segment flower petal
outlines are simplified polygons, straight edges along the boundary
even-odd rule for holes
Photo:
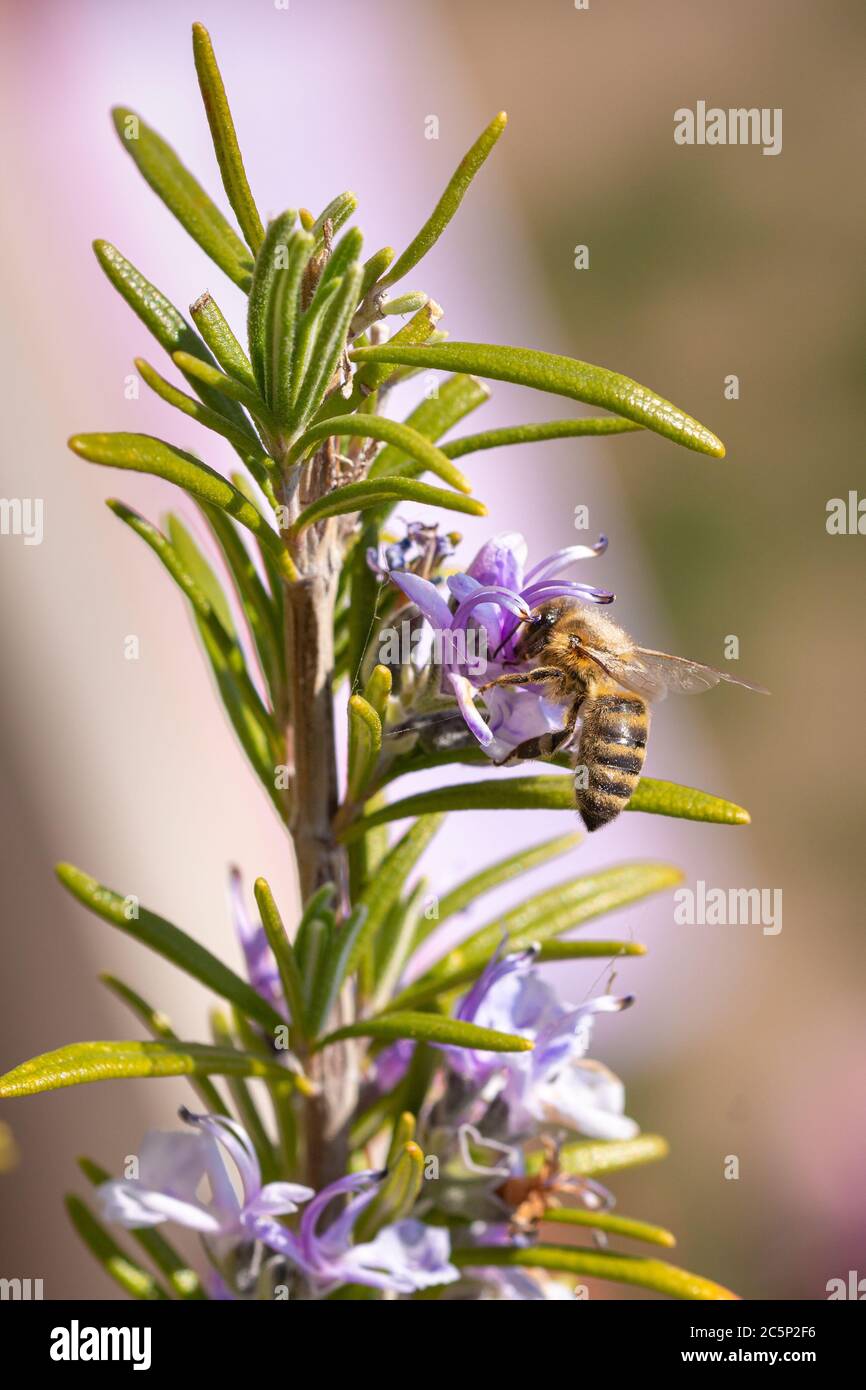
[[[530,581],[538,582],[546,578],[560,573],[572,564],[582,560],[596,558],[606,551],[608,543],[607,537],[602,534],[594,545],[577,544],[565,547],[549,555],[530,569],[525,576],[524,585],[529,585]]]
[[[482,747],[488,749],[494,740],[494,735],[474,703],[476,692],[468,678],[454,673],[448,673],[448,681],[454,693],[460,712],[470,731]]]
[[[460,1276],[458,1271],[450,1262],[450,1235],[446,1228],[428,1226],[416,1219],[407,1219],[386,1227],[370,1242],[350,1248],[342,1262],[347,1279],[396,1292],[408,1293],[436,1285],[455,1282]]]
[[[97,1191],[103,1217],[107,1221],[119,1224],[129,1229],[154,1226],[166,1221],[172,1221],[202,1233],[217,1234],[223,1229],[220,1219],[201,1204],[182,1200],[161,1191],[149,1189],[137,1180],[113,1180],[101,1184]]]
[[[527,544],[522,534],[515,532],[503,532],[497,534],[482,546],[467,569],[467,573],[483,585],[501,585],[516,590],[520,589],[524,582],[523,576],[528,552]]]
[[[429,581],[413,573],[404,571],[398,572],[393,570],[388,573],[391,580],[419,610],[432,626],[444,631],[450,628],[452,623],[452,615],[447,603],[437,587]]]

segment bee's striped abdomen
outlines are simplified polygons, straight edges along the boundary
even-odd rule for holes
[[[649,722],[648,708],[640,697],[623,692],[596,695],[585,701],[581,711],[582,725],[575,777],[576,804],[588,831],[593,831],[610,822],[624,809],[634,792],[644,763]]]

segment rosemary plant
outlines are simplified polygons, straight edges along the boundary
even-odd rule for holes
[[[667,1145],[626,1116],[621,1082],[587,1054],[594,1016],[631,1002],[608,993],[575,1007],[558,1001],[539,963],[643,954],[637,943],[570,937],[573,929],[680,881],[667,863],[626,864],[574,877],[525,900],[449,949],[437,934],[491,890],[574,850],[581,836],[570,831],[490,865],[432,900],[417,865],[448,813],[548,808],[575,813],[572,773],[503,777],[494,766],[526,739],[556,725],[536,686],[481,693],[465,642],[482,634],[502,647],[545,594],[604,604],[612,595],[558,575],[602,547],[571,546],[527,570],[520,536],[496,536],[463,568],[450,560],[459,537],[432,522],[393,523],[397,503],[480,517],[486,512],[456,460],[490,447],[649,429],[693,451],[720,458],[724,447],[709,430],[643,385],[595,365],[528,349],[446,340],[436,302],[402,284],[442,234],[506,126],[500,113],[467,152],[430,216],[400,256],[387,246],[364,259],[352,193],[339,194],[319,215],[293,208],[264,225],[249,186],[210,37],[199,24],[193,30],[194,63],[234,227],[158,133],[128,109],[113,112],[121,143],[157,196],[247,299],[248,342],[240,343],[210,293],[192,302],[189,322],[115,246],[96,241],[98,263],[184,380],[185,389],[140,358],[137,373],[160,398],[232,444],[240,465],[230,478],[159,437],[122,433],[74,435],[71,450],[92,463],[157,475],[191,498],[209,535],[209,555],[175,516],[164,531],[118,500],[107,505],[152,551],[188,603],[222,704],[253,771],[285,828],[296,862],[303,912],[295,923],[259,877],[250,898],[234,873],[231,900],[246,972],[242,975],[166,919],[66,863],[57,869],[62,884],[100,919],[165,957],[220,999],[207,1044],[179,1039],[164,1014],[115,977],[102,982],[130,1008],[149,1040],[79,1042],[18,1065],[0,1080],[4,1098],[112,1078],[188,1076],[197,1103],[173,1132],[148,1135],[122,1181],[83,1160],[100,1212],[75,1195],[66,1204],[77,1231],[108,1273],[134,1298],[571,1298],[585,1296],[585,1276],[626,1283],[688,1299],[732,1298],[717,1284],[619,1244],[674,1245],[667,1230],[614,1213],[607,1175],[664,1156]],[[487,399],[489,380],[504,380],[604,409],[609,414],[443,437]],[[740,807],[690,788],[642,778],[627,809],[735,825],[749,821]],[[412,774],[457,762],[487,767],[481,779],[412,791]],[[430,388],[404,422],[385,413],[392,386],[423,370]],[[194,1271],[162,1234],[172,1220],[201,1234],[202,1268]],[[449,635],[449,651],[422,655],[416,637]],[[413,651],[383,657],[385,637],[411,634]],[[348,775],[340,782],[336,748],[346,739]],[[125,1226],[135,1247],[119,1244],[106,1222]],[[231,597],[216,576],[215,557],[231,579]],[[393,841],[391,822],[409,822]]]

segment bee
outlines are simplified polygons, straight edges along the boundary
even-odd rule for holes
[[[649,703],[664,699],[668,693],[693,693],[708,690],[723,680],[765,694],[767,690],[702,664],[639,646],[611,619],[569,597],[560,597],[534,610],[513,646],[513,665],[533,663],[532,669],[505,673],[480,688],[481,692],[497,686],[540,685],[546,698],[569,707],[564,727],[518,745],[505,761],[512,762],[528,758],[549,758],[572,742],[579,718],[581,726],[574,764],[576,806],[588,832],[610,823],[627,805],[637,786],[645,759],[650,720]]]

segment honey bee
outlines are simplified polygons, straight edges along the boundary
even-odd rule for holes
[[[541,685],[546,698],[569,707],[564,728],[528,740],[516,747],[505,761],[551,757],[572,741],[579,718],[582,724],[574,762],[576,806],[588,832],[610,823],[627,805],[639,781],[645,758],[650,719],[648,703],[661,700],[669,693],[693,693],[710,689],[723,680],[765,694],[767,690],[699,663],[639,646],[612,620],[568,597],[560,597],[534,610],[513,648],[513,664],[537,663],[532,669],[505,673],[480,688],[481,692],[496,686]]]

